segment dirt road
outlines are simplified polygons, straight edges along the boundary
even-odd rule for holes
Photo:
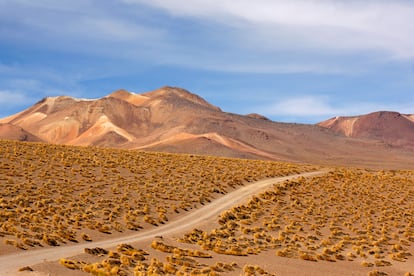
[[[166,224],[153,229],[142,231],[132,235],[121,237],[85,244],[62,246],[42,249],[36,249],[13,254],[0,256],[0,275],[17,275],[18,268],[34,265],[46,261],[54,261],[63,258],[76,255],[83,253],[84,247],[100,247],[107,248],[114,247],[122,243],[131,243],[141,241],[150,240],[159,235],[167,235],[183,231],[192,229],[208,220],[213,219],[222,212],[236,205],[246,201],[249,197],[258,193],[270,187],[275,184],[280,183],[286,180],[291,180],[300,177],[311,177],[327,173],[327,170],[311,172],[282,177],[272,178],[251,183],[225,195],[200,208],[185,214],[179,218]]]

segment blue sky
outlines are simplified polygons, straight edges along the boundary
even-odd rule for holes
[[[66,95],[85,98],[102,97],[120,88],[139,93],[152,90],[165,85],[178,86],[197,94],[226,111],[241,114],[257,112],[277,121],[313,123],[338,115],[355,115],[381,110],[390,110],[414,114],[414,2],[410,0],[359,0],[293,0],[287,1],[273,0],[191,0],[0,0],[0,118],[27,108],[45,96]]]

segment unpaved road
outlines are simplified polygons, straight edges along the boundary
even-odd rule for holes
[[[301,177],[311,177],[327,173],[327,170],[311,172],[262,180],[246,185],[219,198],[200,208],[190,212],[175,220],[154,229],[146,230],[140,232],[132,235],[84,244],[63,246],[40,249],[35,249],[7,255],[0,256],[0,275],[16,275],[19,268],[34,265],[46,261],[54,261],[63,258],[76,255],[83,253],[84,247],[97,247],[110,248],[122,243],[131,243],[141,241],[150,240],[159,235],[167,235],[187,230],[191,230],[198,225],[215,217],[224,211],[238,204],[245,202],[249,197],[258,193],[270,187],[275,184]]]

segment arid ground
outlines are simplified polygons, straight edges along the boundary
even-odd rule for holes
[[[408,275],[414,271],[414,170],[380,170],[345,167],[324,167],[304,164],[123,150],[1,141],[0,183],[1,187],[0,272],[6,275],[116,275],[187,275]]]

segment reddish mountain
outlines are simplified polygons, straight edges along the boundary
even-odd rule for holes
[[[318,125],[329,129],[338,134],[341,134],[350,137],[366,139],[379,141],[391,146],[414,149],[414,115],[405,115],[395,112],[380,111],[365,115],[349,117],[335,117],[320,123]]]
[[[25,141],[32,142],[40,142],[43,141],[34,135],[26,131],[22,128],[11,124],[5,123],[0,123],[0,139],[11,140]]]
[[[46,98],[26,110],[14,115],[0,120],[0,123],[6,123],[17,126],[49,143],[53,143],[88,146],[100,146],[148,150],[203,154],[236,157],[253,158],[318,163],[328,163],[358,165],[383,166],[385,161],[390,166],[395,167],[403,164],[407,167],[414,167],[414,155],[387,147],[381,143],[340,136],[323,127],[313,125],[278,123],[257,114],[251,114],[245,116],[223,112],[200,97],[183,89],[170,87],[164,87],[148,93],[136,94],[123,90],[119,90],[105,97],[93,100],[72,98],[66,96]]]

